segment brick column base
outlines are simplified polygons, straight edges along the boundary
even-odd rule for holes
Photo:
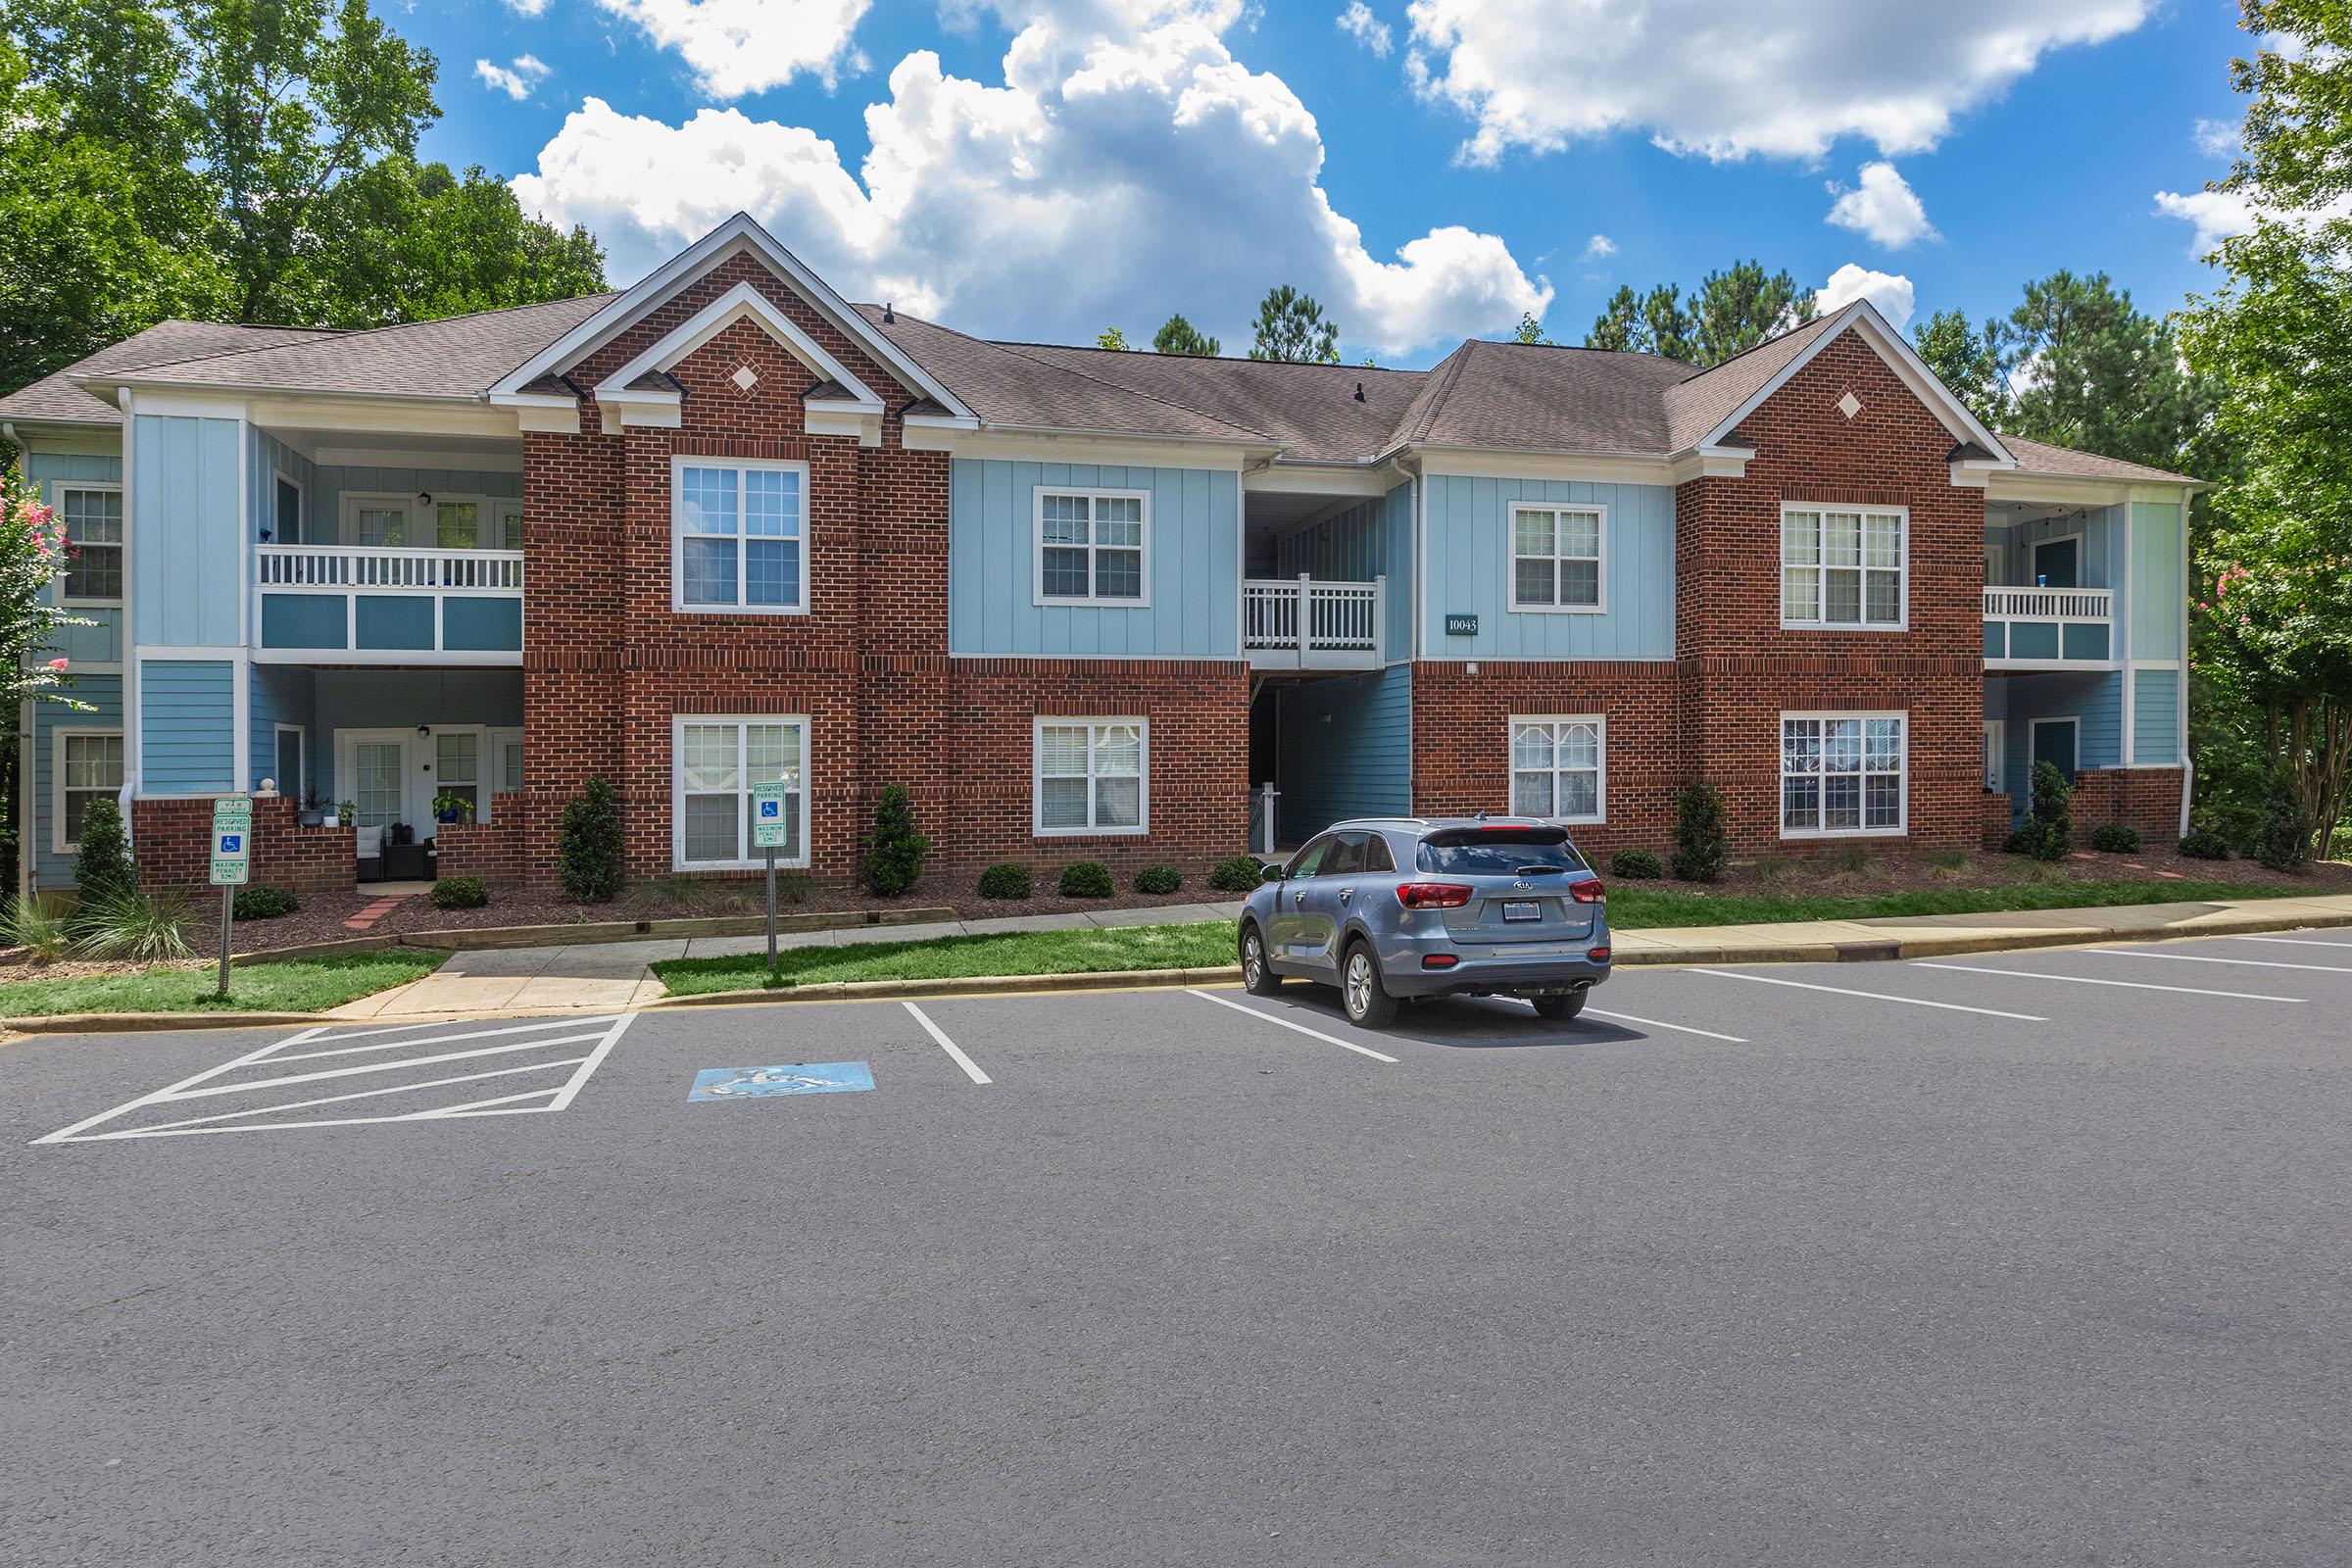
[[[437,875],[444,877],[469,875],[481,878],[485,883],[519,891],[524,881],[525,803],[521,793],[509,793],[492,798],[489,822],[446,823],[435,826]]]
[[[1981,848],[1987,853],[1998,853],[2003,849],[2013,821],[2013,809],[2010,796],[2006,793],[1986,791],[1982,799]]]
[[[2087,845],[2090,832],[2103,825],[2120,824],[2136,829],[2148,848],[2169,847],[2178,842],[2180,798],[2183,784],[2183,770],[2176,766],[2093,770],[2077,773],[2071,812],[2077,846]]]

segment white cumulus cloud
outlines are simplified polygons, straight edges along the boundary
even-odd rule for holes
[[[2240,147],[2240,126],[2237,122],[2199,117],[2194,122],[2192,136],[2199,151],[2211,157],[2226,158],[2234,156]]]
[[[605,11],[638,25],[654,43],[675,50],[695,74],[698,85],[710,97],[724,101],[781,86],[802,74],[813,75],[831,87],[844,68],[859,67],[851,38],[871,0],[596,0]]]
[[[514,59],[510,67],[502,67],[487,59],[477,59],[474,73],[484,84],[517,101],[525,100],[549,73],[550,67],[532,55],[525,54]]]
[[[2352,196],[2341,197],[2317,209],[2290,212],[2260,208],[2243,193],[2206,189],[2187,193],[2155,192],[2156,213],[2193,224],[2191,254],[2201,257],[2213,252],[2223,240],[2253,230],[2258,214],[2294,223],[2322,221],[2352,216]]]
[[[1337,25],[1376,56],[1386,58],[1394,49],[1394,32],[1389,24],[1377,19],[1363,0],[1350,0],[1348,6],[1336,20]]]
[[[1601,260],[1616,254],[1618,247],[1610,237],[1601,233],[1595,233],[1590,237],[1582,253],[1584,260]]]
[[[1864,164],[1860,170],[1858,186],[1849,190],[1833,183],[1829,188],[1838,196],[1827,218],[1829,222],[1863,234],[1885,248],[1899,249],[1923,239],[1937,237],[1918,197],[1891,163],[1881,161]]]
[[[675,124],[586,99],[513,184],[527,210],[589,226],[607,246],[616,280],[639,275],[739,209],[746,209],[841,290],[999,336],[1088,341],[1108,321],[1149,329],[1177,310],[1232,346],[1248,343],[1257,301],[1271,285],[1288,282],[1320,299],[1349,344],[1393,354],[1506,326],[1551,303],[1550,284],[1529,275],[1499,237],[1449,224],[1372,246],[1318,184],[1325,152],[1314,118],[1279,77],[1247,70],[1221,37],[1240,14],[1238,0],[1191,6],[1137,0],[1063,0],[1014,37],[1000,86],[949,75],[931,51],[910,52],[890,72],[887,95],[864,110],[869,151],[854,171],[834,144],[807,128],[710,107]]]
[[[1887,156],[1926,150],[1946,135],[1957,116],[1987,101],[2029,72],[2049,49],[2102,42],[2140,24],[2156,0],[1411,0],[1407,75],[1422,91],[1460,110],[1476,126],[1462,153],[1469,162],[1494,163],[1508,147],[1555,151],[1576,138],[1625,129],[1644,131],[1666,149],[1723,160],[1751,155],[1819,158],[1839,136],[1862,136]]]
[[[1841,265],[1813,296],[1817,310],[1826,316],[1859,299],[1867,299],[1898,331],[1906,328],[1916,309],[1914,283],[1906,276],[1872,270],[1851,263]]]
[[[535,18],[544,14],[549,6],[551,0],[503,0],[507,7],[518,15],[529,18]]]

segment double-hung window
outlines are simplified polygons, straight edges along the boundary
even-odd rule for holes
[[[70,552],[62,595],[67,602],[120,602],[122,596],[123,553],[122,494],[119,487],[61,487],[58,499],[58,515],[64,526]]]
[[[1896,834],[1904,831],[1906,820],[1906,716],[1900,713],[1784,713],[1781,719],[1782,837],[1800,837],[1833,834]]]
[[[1599,716],[1515,716],[1510,720],[1511,767],[1510,813],[1574,822],[1598,822],[1604,819],[1605,785],[1604,780],[1605,721]]]
[[[118,795],[123,782],[124,739],[121,731],[62,730],[57,732],[56,792],[52,821],[53,850],[63,854],[78,853],[81,825],[91,801]]]
[[[673,459],[673,609],[678,611],[798,614],[808,608],[808,565],[807,543],[808,470],[805,463],[725,461],[684,457]]]
[[[1134,718],[1038,718],[1035,729],[1033,831],[1039,836],[1098,833],[1141,833],[1148,830],[1148,721]]]
[[[1035,493],[1037,543],[1035,597],[1038,604],[1098,604],[1127,608],[1148,605],[1147,538],[1151,496],[1143,491],[1078,490],[1040,487]]]
[[[1510,508],[1512,546],[1509,609],[1514,612],[1597,612],[1603,609],[1603,566],[1605,509],[1592,506],[1559,506],[1518,503]]]
[[[764,852],[753,850],[753,785],[780,782],[786,786],[784,809],[788,838],[778,854],[779,864],[808,864],[808,801],[806,772],[809,721],[804,716],[751,715],[723,716],[680,715],[673,720],[673,866],[679,870],[748,868],[764,862]]]
[[[1788,505],[1782,510],[1782,618],[1785,625],[1900,629],[1905,620],[1906,513],[1899,509],[1849,509]]]

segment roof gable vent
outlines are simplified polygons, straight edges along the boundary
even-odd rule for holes
[[[1355,384],[1353,395],[1353,401],[1361,403],[1366,401],[1364,383],[1358,379]]]

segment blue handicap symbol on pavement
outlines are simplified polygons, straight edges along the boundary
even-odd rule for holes
[[[241,835],[236,833],[222,833],[220,840],[220,853],[225,855],[234,855],[240,853]]]
[[[778,1065],[698,1070],[689,1097],[690,1101],[712,1101],[871,1090],[874,1086],[869,1067],[863,1062]]]

